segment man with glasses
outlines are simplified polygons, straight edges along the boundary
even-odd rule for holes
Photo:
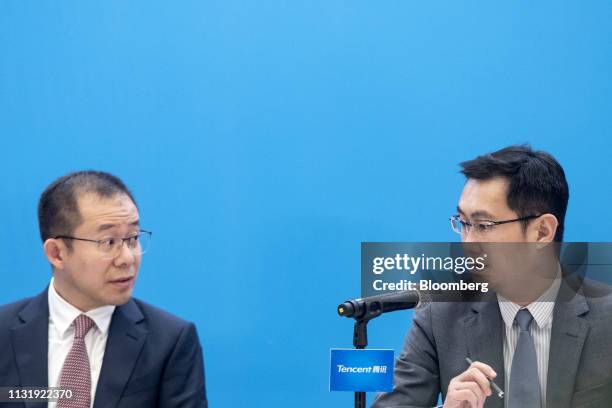
[[[485,270],[475,278],[487,280],[494,290],[476,301],[469,299],[464,302],[432,302],[417,310],[402,353],[396,361],[393,392],[378,396],[373,408],[434,407],[441,393],[444,408],[529,408],[610,407],[612,381],[612,301],[608,287],[572,276],[560,267],[558,246],[563,240],[564,222],[569,192],[563,169],[551,155],[525,146],[511,146],[460,164],[466,180],[451,226],[459,234],[466,250],[484,249],[489,256]],[[502,399],[489,383],[492,379],[505,393]]]
[[[51,282],[45,291],[37,296],[0,307],[0,387],[60,387],[65,391],[59,400],[48,402],[48,408],[138,408],[203,408],[207,407],[202,353],[195,325],[131,297],[143,255],[147,249],[152,233],[141,228],[138,208],[131,193],[120,179],[108,173],[93,171],[82,171],[69,174],[55,181],[42,193],[39,204],[39,227],[45,255],[52,267]],[[3,403],[0,399],[0,407],[19,407],[23,404]]]

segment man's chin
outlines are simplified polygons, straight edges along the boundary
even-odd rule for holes
[[[132,297],[132,290],[130,290],[123,293],[117,294],[110,296],[105,299],[105,304],[108,305],[116,306],[120,306],[128,302]]]

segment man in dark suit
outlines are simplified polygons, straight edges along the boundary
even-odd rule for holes
[[[416,311],[402,353],[396,361],[393,392],[379,395],[372,408],[430,408],[435,406],[441,393],[444,408],[570,408],[600,408],[612,406],[612,356],[610,345],[612,341],[612,300],[608,286],[584,280],[561,269],[557,251],[553,250],[545,257],[530,257],[529,252],[538,253],[553,248],[562,241],[569,191],[563,170],[553,157],[525,146],[513,146],[462,163],[462,171],[467,179],[457,208],[458,214],[451,218],[453,228],[467,245],[495,247],[522,246],[522,256],[506,256],[514,267],[500,273],[500,268],[494,267],[483,276],[497,293],[490,292],[478,301],[452,302],[432,302]],[[504,399],[499,398],[489,384],[490,378],[505,390]],[[468,356],[474,363],[465,362]]]
[[[0,387],[59,387],[72,391],[72,397],[49,402],[49,408],[207,408],[202,351],[194,325],[159,309],[131,297],[143,254],[146,250],[151,233],[141,229],[138,209],[133,196],[121,180],[107,173],[91,171],[70,173],[52,183],[41,196],[39,206],[39,224],[45,254],[52,267],[53,276],[48,287],[39,295],[0,307]],[[0,402],[0,407],[42,406],[27,402],[20,404]]]

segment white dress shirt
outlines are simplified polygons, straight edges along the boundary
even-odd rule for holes
[[[519,310],[525,308],[532,314],[533,320],[530,326],[530,333],[533,339],[536,353],[541,394],[542,407],[546,405],[546,390],[551,332],[555,302],[561,283],[561,273],[560,266],[557,275],[550,287],[537,299],[525,307],[516,304],[498,295],[498,301],[501,313],[505,326],[503,347],[505,382],[505,395],[504,402],[506,407],[508,406],[509,384],[512,362],[520,331],[519,325],[515,321],[515,317]]]
[[[49,387],[59,387],[61,372],[64,362],[73,344],[74,336],[74,319],[81,314],[87,315],[95,323],[86,335],[84,339],[91,369],[91,405],[93,406],[94,399],[103,359],[110,323],[115,306],[104,306],[84,313],[69,303],[58,294],[54,287],[54,282],[52,278],[48,292],[49,314],[48,347],[48,381]],[[48,408],[56,408],[57,402],[48,402]]]

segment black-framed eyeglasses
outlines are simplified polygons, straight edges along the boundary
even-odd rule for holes
[[[540,217],[542,215],[531,215],[514,219],[498,221],[486,220],[476,220],[472,221],[462,220],[459,214],[450,217],[451,226],[453,231],[461,235],[466,234],[466,235],[472,230],[478,234],[482,235],[494,229],[496,226],[520,221],[524,221]]]
[[[141,230],[138,233],[127,237],[111,237],[100,240],[96,240],[71,236],[65,235],[60,235],[53,237],[56,239],[68,239],[96,243],[98,249],[105,259],[112,259],[119,255],[124,243],[130,251],[135,255],[142,255],[149,249],[152,233],[151,231]]]

